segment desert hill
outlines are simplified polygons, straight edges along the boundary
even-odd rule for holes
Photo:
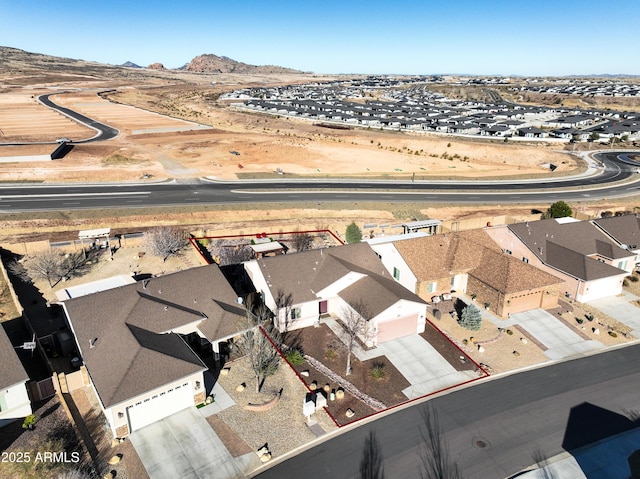
[[[132,69],[137,69],[140,73],[151,70],[155,73],[186,72],[190,73],[217,74],[225,73],[266,75],[273,74],[289,74],[304,73],[296,70],[277,66],[254,66],[225,57],[209,54],[197,56],[183,67],[179,69],[167,69],[159,62],[154,63],[145,68],[133,62],[128,61],[121,65],[110,65],[97,62],[61,57],[29,52],[12,47],[0,46],[0,71],[7,73],[20,74],[46,71],[49,75],[56,72],[63,73],[116,77],[132,77]]]
[[[224,56],[219,56],[212,54],[204,54],[196,57],[183,68],[186,71],[200,73],[211,73],[264,74],[297,73],[304,73],[297,70],[273,65],[257,66],[248,64],[234,60]]]

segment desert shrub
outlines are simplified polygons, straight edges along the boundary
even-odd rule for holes
[[[586,314],[585,316],[588,321],[593,321],[594,319],[594,315],[592,314]]]
[[[582,324],[583,323],[583,319],[581,318],[576,318],[576,322],[579,324]]]
[[[633,282],[638,282],[640,279],[638,276],[632,275],[634,276],[628,276],[627,275],[626,280]]]
[[[434,319],[440,320],[442,316],[442,312],[438,309],[434,309],[433,312],[433,316],[436,318]]]
[[[513,331],[509,329],[507,329],[506,332],[508,335],[513,335]]]
[[[608,333],[611,337],[616,338],[618,337],[616,336],[618,336],[616,332],[612,331],[608,331]]]
[[[338,356],[338,354],[334,347],[328,347],[325,352],[325,358],[328,359],[336,359]]]
[[[301,351],[298,349],[290,349],[285,353],[285,357],[288,362],[292,365],[299,365],[303,364],[305,360],[303,355]]]
[[[370,373],[371,377],[375,379],[382,379],[385,377],[386,373],[385,368],[385,364],[383,363],[377,362],[372,365]]]

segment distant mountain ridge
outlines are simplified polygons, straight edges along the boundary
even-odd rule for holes
[[[112,65],[91,61],[68,58],[29,52],[12,47],[0,46],[0,70],[3,66],[5,70],[18,69],[27,64],[32,67],[54,70],[64,67],[72,70],[77,69],[105,68],[109,69],[130,68],[172,72],[168,69],[160,62],[155,62],[145,68],[131,61],[127,61],[120,65]],[[259,66],[252,65],[237,61],[224,56],[219,56],[212,54],[204,54],[195,57],[188,63],[182,67],[173,70],[207,74],[225,73],[246,74],[271,74],[294,73],[307,73],[297,70],[273,65]]]

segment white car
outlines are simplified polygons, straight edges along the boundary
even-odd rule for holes
[[[69,143],[73,141],[69,138],[63,137],[56,139],[56,142],[60,144],[65,143]]]

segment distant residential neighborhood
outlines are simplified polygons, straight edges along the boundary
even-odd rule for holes
[[[450,99],[429,89],[429,85],[441,83],[440,77],[412,77],[406,78],[372,77],[365,80],[348,80],[319,84],[294,85],[279,87],[241,89],[221,96],[223,100],[242,100],[232,104],[245,110],[360,128],[420,132],[448,135],[556,142],[634,140],[640,139],[640,114],[633,112],[622,112],[609,110],[560,107],[526,106],[504,101],[494,94],[495,102],[466,101]],[[527,84],[522,91],[538,91],[585,95],[589,94],[607,96],[638,96],[638,89],[627,84],[606,83],[597,85],[568,85],[556,89]],[[488,85],[506,83],[505,79],[488,79],[478,84]]]

